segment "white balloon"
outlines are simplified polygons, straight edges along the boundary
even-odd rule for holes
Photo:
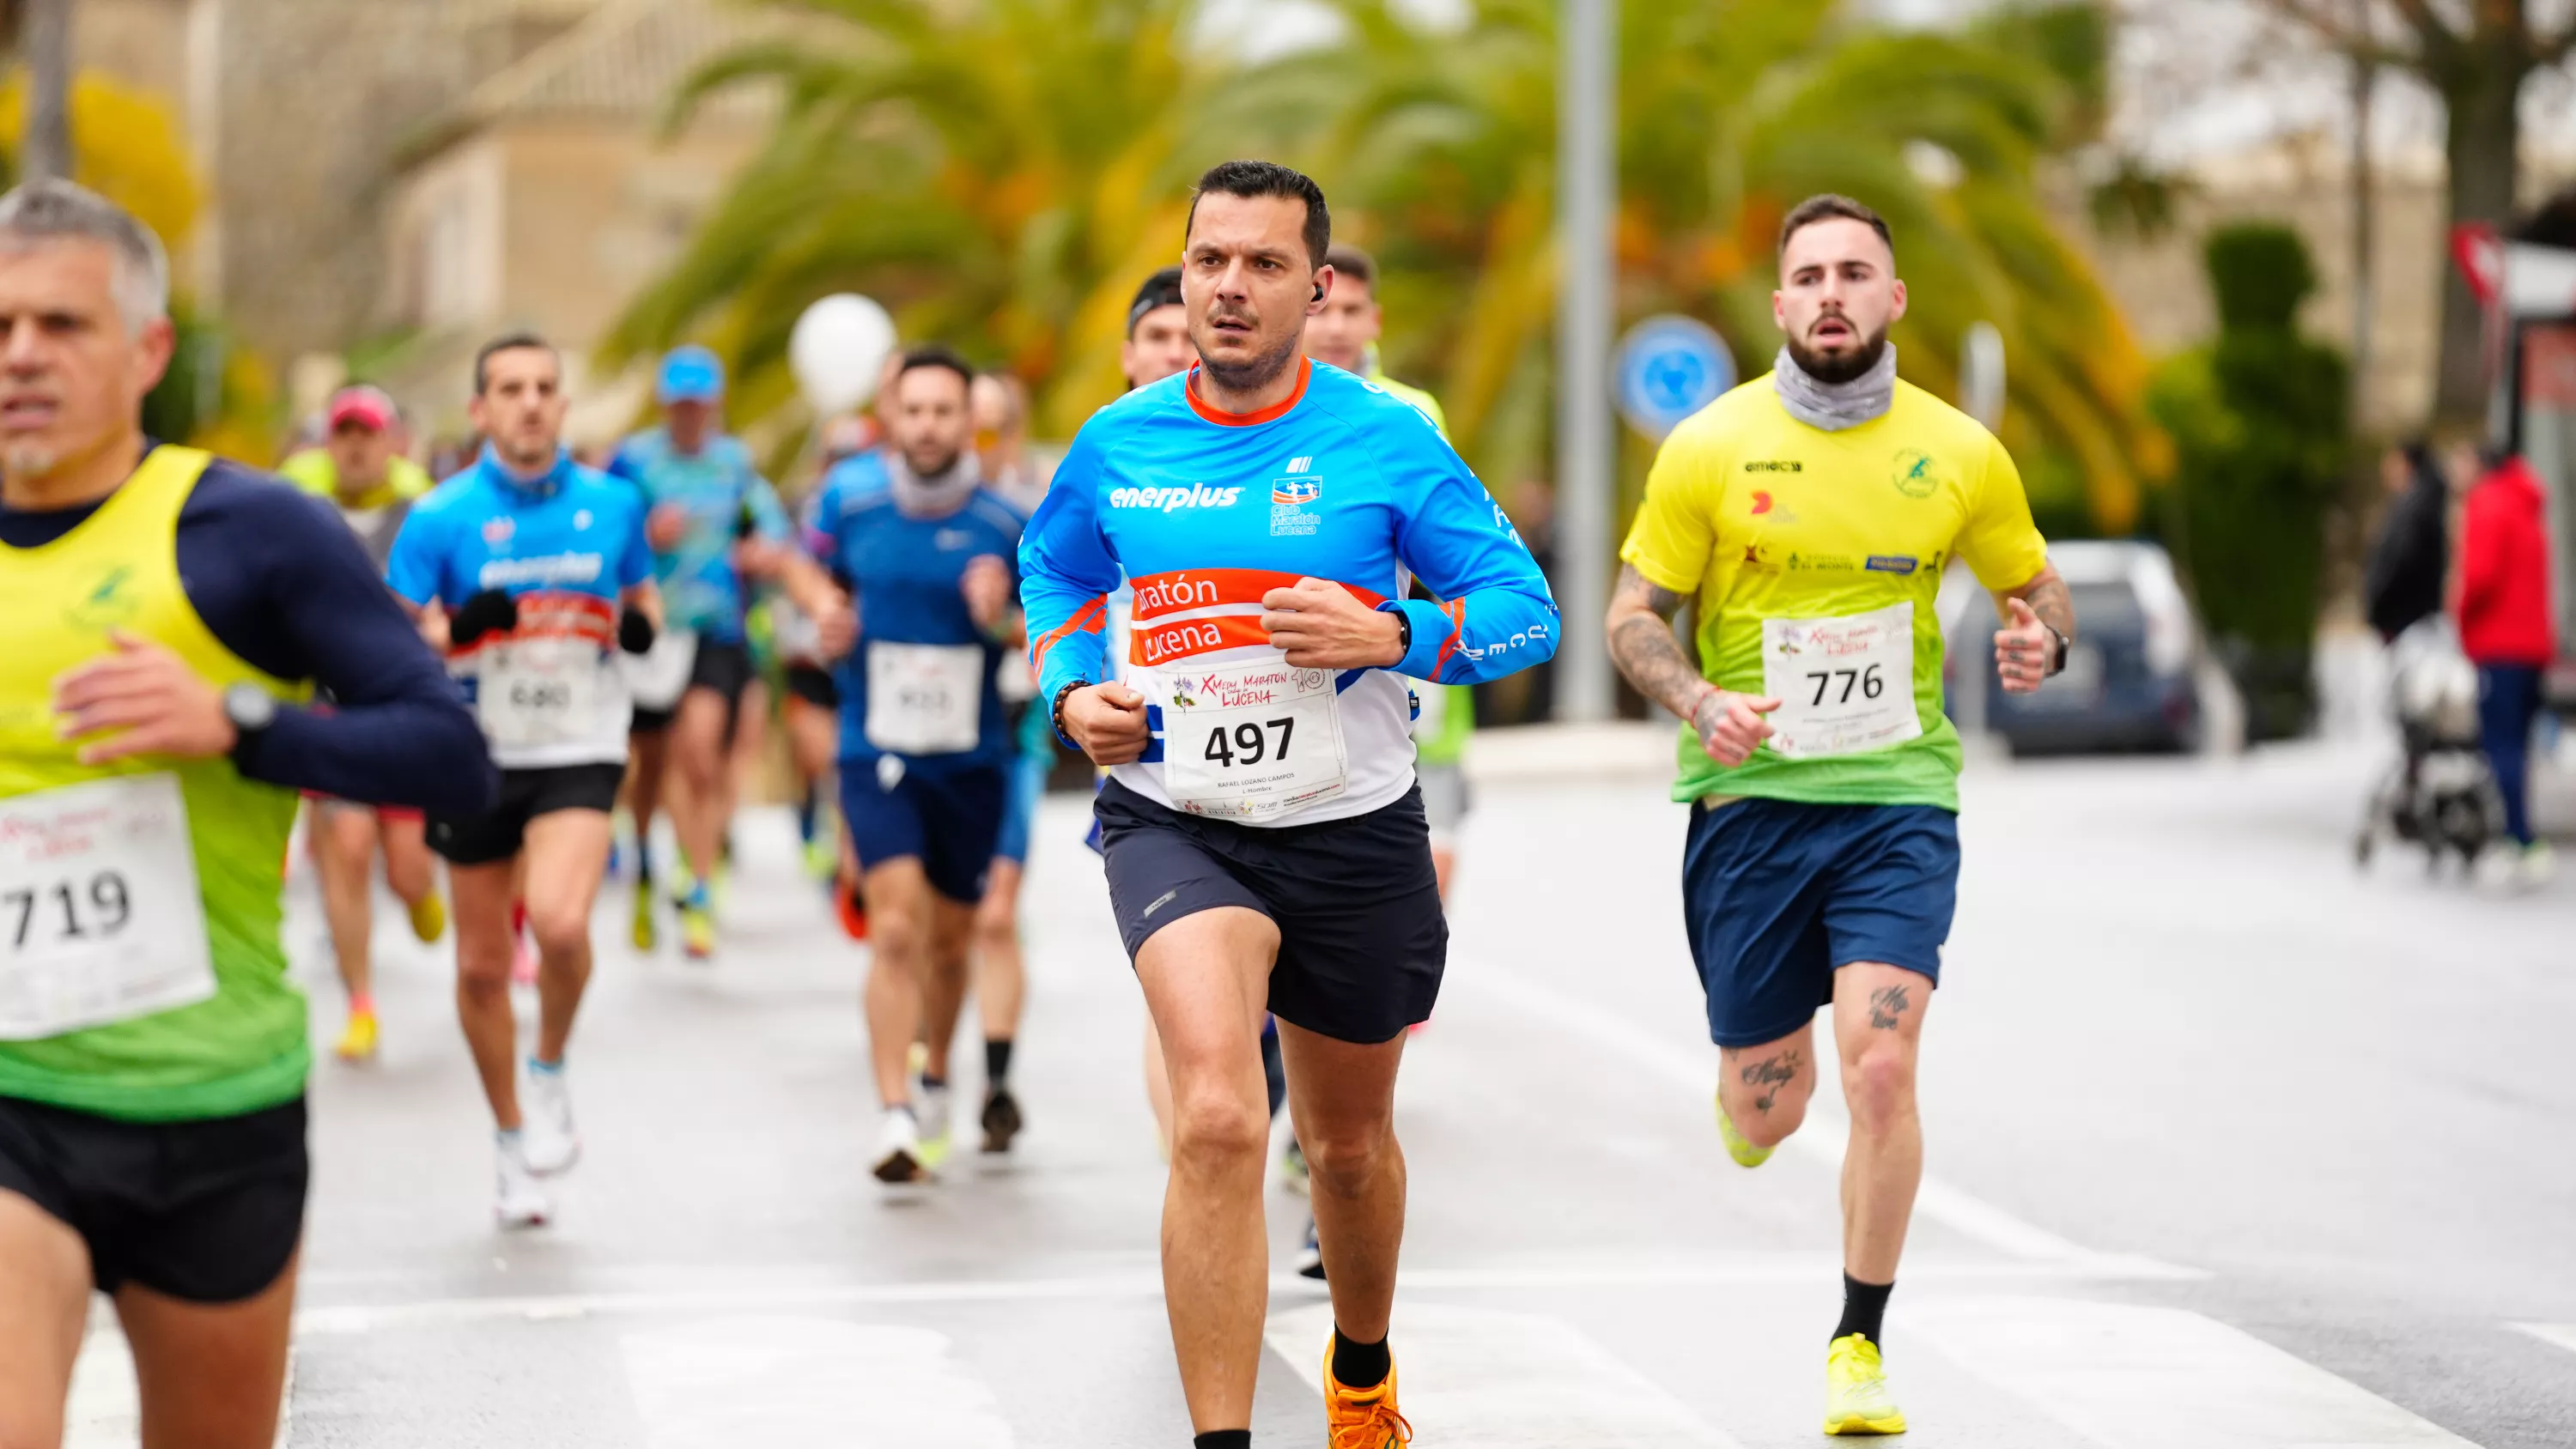
[[[804,397],[818,416],[829,416],[867,403],[876,389],[884,362],[896,344],[896,331],[889,313],[872,299],[854,294],[836,294],[817,299],[799,318],[790,336],[789,361]]]

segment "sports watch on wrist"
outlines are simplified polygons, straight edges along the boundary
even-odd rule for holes
[[[2053,676],[2063,672],[2067,665],[2071,647],[2071,638],[2043,620],[2043,625],[2055,641],[2055,650],[2046,675]]]
[[[250,682],[239,682],[228,687],[221,696],[222,711],[237,733],[235,753],[274,723],[279,707],[276,696]]]

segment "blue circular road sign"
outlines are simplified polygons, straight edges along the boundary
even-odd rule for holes
[[[1727,392],[1736,382],[1734,362],[1722,338],[1704,323],[1682,314],[1665,314],[1639,321],[1621,340],[1614,363],[1616,398],[1621,412],[1635,429],[1659,441],[1683,420]]]

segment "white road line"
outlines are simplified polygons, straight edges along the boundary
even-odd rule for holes
[[[1393,1337],[1403,1410],[1425,1443],[1472,1445],[1479,1449],[1561,1449],[1570,1445],[1616,1445],[1623,1449],[1737,1449],[1737,1443],[1579,1331],[1553,1318],[1450,1306],[1413,1304],[1398,1308]],[[1329,1304],[1273,1314],[1265,1330],[1266,1342],[1321,1394],[1321,1357],[1334,1325]]]
[[[2471,1443],[2247,1333],[2185,1309],[2030,1298],[1929,1305],[1902,1313],[1906,1342],[1938,1351],[1981,1379],[2014,1394],[2104,1449],[2472,1449]]]
[[[2572,1352],[2576,1352],[2576,1324],[2517,1323],[2512,1326],[2528,1334]]]
[[[716,1320],[623,1336],[622,1353],[649,1449],[732,1449],[751,1443],[766,1449],[1011,1449],[1015,1439],[988,1387],[954,1361],[947,1337],[929,1330],[808,1318],[760,1317]]]
[[[475,1296],[405,1302],[308,1307],[297,1314],[298,1337],[356,1335],[392,1328],[481,1321],[568,1319],[611,1314],[716,1313],[882,1306],[1159,1299],[1164,1287],[1155,1273],[1077,1278],[859,1283],[820,1281],[809,1287],[784,1286],[767,1270],[741,1285],[547,1295]],[[1422,1291],[1503,1291],[1809,1284],[1840,1271],[1834,1254],[1781,1253],[1687,1262],[1406,1269],[1399,1278],[1402,1288]],[[1907,1262],[1907,1282],[2058,1283],[2195,1280],[2203,1275],[2144,1260],[2094,1254],[2068,1263],[1985,1263],[1927,1259]],[[1272,1295],[1291,1300],[1318,1292],[1312,1281],[1282,1273],[1271,1280]],[[827,1280],[834,1269],[817,1266],[814,1277]]]
[[[140,1441],[139,1391],[129,1344],[115,1324],[113,1307],[100,1298],[93,1303],[93,1325],[76,1360],[70,1392],[67,1399],[63,1449],[136,1449]],[[296,1355],[290,1349],[280,1422],[274,1442],[281,1449],[288,1443]]]
[[[1677,1088],[1712,1101],[1716,1078],[1714,1048],[1698,1053],[1682,1050],[1593,1002],[1481,960],[1452,979],[1474,981],[1470,989],[1538,1019],[1589,1038],[1609,1051],[1611,1060],[1646,1069]],[[1970,1240],[2015,1258],[2036,1262],[2076,1263],[2106,1257],[2016,1216],[1937,1177],[1925,1175],[1917,1192],[1916,1217],[1938,1223]],[[1820,1090],[1809,1106],[1803,1129],[1788,1139],[1783,1147],[1839,1172],[1849,1123]],[[2164,1277],[2204,1277],[2193,1269],[2148,1264]],[[2147,1260],[2109,1255],[2132,1268]]]

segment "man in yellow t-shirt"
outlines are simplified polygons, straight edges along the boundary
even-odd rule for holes
[[[1845,1309],[1829,1345],[1827,1434],[1898,1434],[1906,1428],[1882,1377],[1880,1331],[1922,1168],[1915,1085],[1918,1044],[1956,902],[1959,739],[1943,713],[1943,643],[1934,605],[1944,567],[1958,558],[1997,599],[1996,666],[2006,690],[2026,693],[2062,666],[2076,623],[2008,454],[1980,424],[1898,378],[1886,330],[1905,313],[1888,227],[1872,210],[1844,197],[1817,196],[1790,212],[1782,227],[1775,315],[1786,341],[1773,373],[1733,390],[1674,430],[1653,467],[1607,622],[1612,656],[1639,690],[1685,720],[1674,799],[1693,805],[1684,863],[1686,920],[1721,1061],[1718,1123],[1730,1156],[1752,1168],[1799,1125],[1816,1082],[1813,1014],[1829,1005],[1852,1128],[1845,1169]],[[1668,624],[1684,601],[1697,603],[1699,666],[1684,657]]]

